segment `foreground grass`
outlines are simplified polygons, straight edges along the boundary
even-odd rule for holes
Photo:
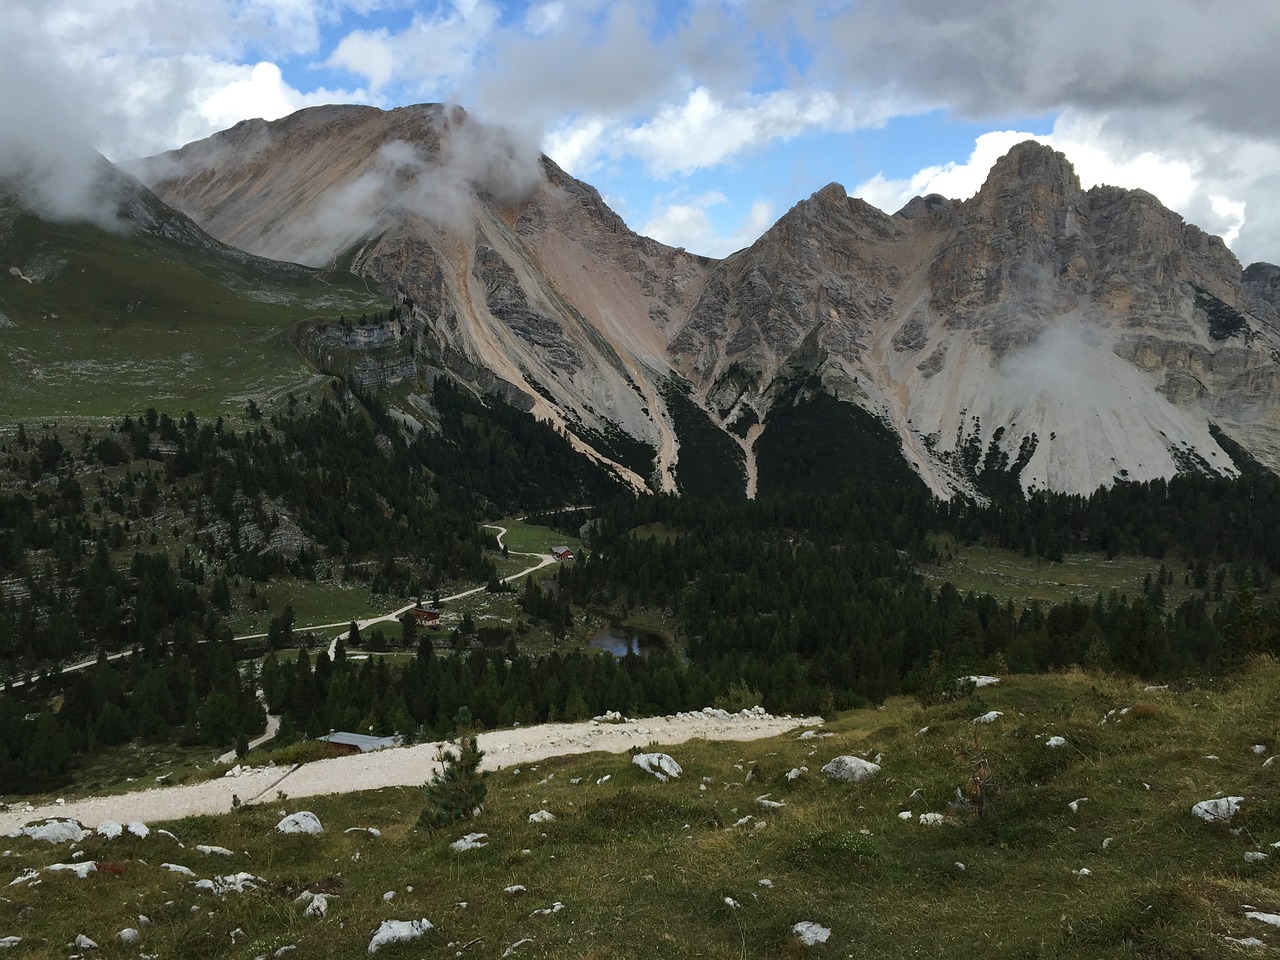
[[[136,955],[113,941],[143,913],[142,951],[159,956],[227,956],[247,959],[296,944],[298,957],[365,956],[371,933],[385,920],[428,918],[436,928],[413,943],[386,947],[380,957],[496,957],[523,938],[513,957],[1223,957],[1239,950],[1226,937],[1256,937],[1270,945],[1247,956],[1276,956],[1280,931],[1243,916],[1242,906],[1280,913],[1280,769],[1253,750],[1274,750],[1280,669],[1274,662],[1255,664],[1242,678],[1171,691],[1079,674],[1011,677],[971,698],[923,710],[911,700],[843,715],[823,730],[831,736],[710,745],[695,741],[668,750],[685,768],[681,779],[661,785],[625,757],[599,754],[497,772],[489,779],[486,809],[474,822],[439,831],[417,830],[421,791],[400,788],[304,800],[280,799],[218,817],[189,818],[168,825],[183,844],[153,833],[147,840],[90,838],[80,845],[87,858],[113,864],[82,881],[69,874],[42,873],[40,884],[6,887],[0,902],[0,936],[22,936],[14,956],[66,956],[65,945],[83,932],[103,945],[102,956]],[[160,863],[182,863],[204,878],[244,870],[263,878],[257,889],[218,899]],[[863,785],[828,783],[818,767],[843,752],[882,757],[882,771]],[[70,851],[23,839],[8,840],[12,874],[72,858]],[[1246,797],[1242,812],[1228,825],[1206,825],[1188,815],[1192,804],[1220,793]],[[984,758],[989,771],[987,817],[947,810],[957,788],[966,788]],[[282,812],[311,809],[324,821],[322,837],[284,836],[273,831]],[[830,941],[802,949],[788,931],[801,919],[831,927]],[[303,890],[331,892],[328,916],[305,918],[293,899]],[[489,833],[489,846],[463,855],[447,844],[469,830]],[[947,813],[942,827],[920,827],[921,812]],[[544,807],[556,821],[533,825],[527,815]],[[232,850],[232,858],[196,851],[204,843]],[[1277,854],[1256,865],[1242,855],[1254,849]],[[986,727],[971,718],[999,709],[1004,715]],[[382,835],[342,832],[349,827],[377,827]],[[1068,742],[1049,750],[1043,741],[1054,734]],[[761,795],[786,804],[764,809]]]

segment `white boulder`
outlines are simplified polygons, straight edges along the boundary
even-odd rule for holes
[[[1045,746],[1051,748],[1060,748],[1066,745],[1067,741],[1062,736],[1052,736],[1045,741]]]
[[[50,865],[44,868],[47,872],[71,872],[81,879],[85,879],[89,875],[96,872],[97,868],[94,861],[87,861],[82,863],[69,864],[65,863],[58,863]]]
[[[792,928],[792,932],[804,946],[813,946],[827,941],[832,933],[830,928],[813,921],[802,921],[795,924]]]
[[[428,930],[433,929],[433,925],[424,918],[419,920],[404,921],[398,920],[384,920],[373,935],[368,946],[368,952],[371,956],[384,946],[396,943],[407,942],[422,937]]]
[[[1003,715],[1002,711],[989,711],[989,712],[972,720],[972,724],[990,724]]]
[[[29,824],[8,834],[13,837],[24,836],[51,843],[78,842],[90,835],[90,831],[84,828],[78,821],[66,819],[48,819],[39,823]]]
[[[307,811],[301,811],[282,818],[276,826],[277,831],[284,833],[302,833],[315,835],[323,832],[323,827],[319,819],[314,813]]]
[[[1231,796],[1202,801],[1195,804],[1190,811],[1192,815],[1207,822],[1216,822],[1229,821],[1237,813],[1244,798],[1237,796]]]
[[[821,768],[823,773],[830,779],[843,782],[861,782],[877,774],[881,769],[880,765],[852,755],[845,755],[836,757]]]
[[[136,928],[126,927],[118,932],[116,936],[119,941],[127,945],[136,944],[140,939],[140,933]]]
[[[671,779],[680,777],[683,771],[679,764],[669,755],[662,753],[656,753],[648,754],[642,753],[632,756],[632,762],[643,770],[652,774],[664,783]]]
[[[531,823],[546,823],[555,821],[556,817],[549,810],[541,809],[529,815],[527,820]]]
[[[487,833],[470,833],[451,843],[450,848],[459,853],[483,848],[487,845],[488,837]]]

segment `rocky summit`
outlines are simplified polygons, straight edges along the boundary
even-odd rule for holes
[[[389,110],[350,106],[309,108],[277,122],[250,121],[132,168],[157,194],[220,240],[263,257],[350,269],[407,305],[404,313],[357,344],[321,329],[307,341],[312,351],[398,348],[398,363],[356,366],[375,383],[433,377],[443,370],[555,423],[583,451],[637,487],[671,490],[683,486],[682,453],[717,437],[741,466],[727,476],[753,496],[762,482],[762,450],[797,444],[862,444],[831,411],[855,414],[888,440],[934,493],[978,496],[996,474],[1024,487],[1083,493],[1120,479],[1145,480],[1191,470],[1234,476],[1250,457],[1274,470],[1280,458],[1280,268],[1258,263],[1244,271],[1220,238],[1202,232],[1144,192],[1103,186],[1084,191],[1066,157],[1036,142],[1022,143],[996,163],[978,194],[963,202],[923,196],[890,216],[830,184],[793,207],[752,246],[715,262],[634,234],[590,186],[569,176],[530,145],[453,107],[430,105]],[[820,411],[827,430],[796,431],[797,416]]]

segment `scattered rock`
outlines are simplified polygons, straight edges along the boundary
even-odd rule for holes
[[[226,848],[219,846],[201,844],[196,846],[197,851],[210,855],[215,855],[227,857],[233,856],[233,852]]]
[[[391,944],[405,942],[420,938],[429,930],[433,929],[433,925],[424,918],[419,920],[404,921],[398,920],[384,920],[373,935],[368,946],[368,952],[371,956],[384,946]]]
[[[74,946],[80,950],[94,950],[99,949],[98,944],[90,938],[83,934],[78,934],[74,941]]]
[[[1092,871],[1086,867],[1081,868],[1072,871],[1074,875],[1082,877],[1087,877],[1092,875]]]
[[[97,872],[97,867],[95,861],[87,861],[83,863],[68,864],[66,863],[58,863],[50,865],[44,868],[47,872],[71,872],[81,879],[85,879],[90,874]]]
[[[528,820],[531,823],[546,823],[555,821],[556,817],[548,810],[543,809],[529,815]]]
[[[96,831],[98,835],[107,839],[114,839],[122,835],[124,828],[117,822],[110,820],[105,820],[99,824]]]
[[[145,823],[137,821],[130,821],[126,826],[127,831],[136,837],[145,839],[151,833],[150,829]]]
[[[836,757],[821,768],[823,773],[830,779],[843,782],[861,782],[877,774],[882,769],[879,765],[852,755],[845,755]]]
[[[10,837],[26,836],[32,839],[53,843],[78,842],[89,836],[91,832],[84,828],[78,821],[65,819],[48,819],[36,824],[29,824],[9,834]]]
[[[140,939],[140,933],[136,928],[128,927],[118,931],[116,936],[119,941],[127,945],[136,944]]]
[[[382,896],[383,902],[389,902],[393,900],[396,894],[394,890],[390,890],[385,892]]]
[[[352,827],[344,830],[344,834],[348,834],[360,832],[366,833],[370,836],[376,838],[381,838],[381,832],[379,829],[371,827]]]
[[[1256,920],[1275,927],[1280,927],[1280,915],[1258,911],[1245,911],[1245,917]]]
[[[195,872],[184,866],[172,863],[161,863],[162,868],[191,877],[195,877]]]
[[[768,878],[763,878],[758,881],[758,885],[767,888],[771,888],[774,886],[774,882]]]
[[[324,894],[315,894],[304,911],[304,917],[314,919],[322,919],[327,915],[328,896]]]
[[[1248,863],[1258,863],[1269,859],[1269,855],[1265,853],[1257,851],[1248,851],[1243,854],[1244,861]]]
[[[1062,736],[1052,736],[1045,741],[1045,746],[1049,748],[1059,748],[1065,746],[1067,742]]]
[[[827,941],[832,933],[830,928],[813,921],[801,921],[792,926],[792,932],[804,946],[813,946]]]
[[[277,831],[284,833],[302,833],[315,835],[323,832],[323,828],[319,819],[315,814],[308,811],[301,811],[283,818],[276,826]]]
[[[808,768],[803,766],[796,768],[794,768],[788,772],[785,776],[788,781],[793,781],[801,777],[803,774],[808,772]]]
[[[1082,797],[1072,801],[1067,805],[1071,812],[1076,813],[1078,812],[1080,804],[1088,801],[1089,797]]]
[[[756,802],[763,808],[768,809],[775,809],[785,806],[785,801],[777,801],[770,799],[771,794],[765,794],[756,798]]]
[[[990,724],[1003,715],[1002,711],[989,711],[989,712],[979,717],[973,719],[970,723],[977,724]]]
[[[919,825],[924,826],[940,826],[943,822],[943,815],[939,813],[922,813],[919,818]]]
[[[543,908],[533,911],[530,916],[545,916],[557,913],[564,909],[564,904],[556,900],[549,908]]]
[[[526,886],[519,884],[504,887],[503,893],[509,895],[518,895],[526,892]]]
[[[218,896],[222,896],[229,892],[243,893],[245,889],[257,889],[257,883],[264,883],[263,879],[246,872],[241,872],[236,874],[199,880],[194,883],[196,889],[206,890]]]
[[[21,943],[22,938],[15,936],[7,936],[0,939],[0,949],[7,949],[16,946]]]
[[[957,685],[966,685],[971,683],[976,688],[980,688],[1000,683],[1000,678],[992,676],[980,675],[976,675],[957,678]]]
[[[1226,936],[1223,939],[1238,946],[1253,948],[1261,948],[1267,946],[1264,942],[1255,937],[1237,938]]]
[[[725,905],[732,909],[741,909],[741,904],[736,900],[730,897],[726,896],[724,900]]]
[[[508,957],[515,953],[516,950],[523,946],[535,942],[530,938],[522,938],[509,946],[504,950],[503,957]]]
[[[909,821],[913,818],[914,814],[911,810],[906,810],[898,813],[897,815],[899,819],[905,821]]]
[[[652,774],[664,783],[673,778],[679,778],[683,771],[679,764],[669,755],[661,753],[646,754],[642,753],[632,756],[632,763],[638,766],[643,770]]]
[[[459,853],[483,848],[487,845],[488,837],[487,833],[470,833],[451,843],[450,848]]]
[[[1191,810],[1191,814],[1207,822],[1222,822],[1229,821],[1237,813],[1244,798],[1237,796],[1231,796],[1202,801],[1194,805]]]

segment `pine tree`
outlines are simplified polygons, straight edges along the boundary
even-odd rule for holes
[[[425,790],[426,805],[420,813],[419,825],[432,828],[445,826],[474,816],[480,811],[486,792],[484,776],[478,769],[484,753],[478,749],[476,737],[460,737],[456,751],[442,748],[437,758],[441,764],[441,770],[433,775]]]

